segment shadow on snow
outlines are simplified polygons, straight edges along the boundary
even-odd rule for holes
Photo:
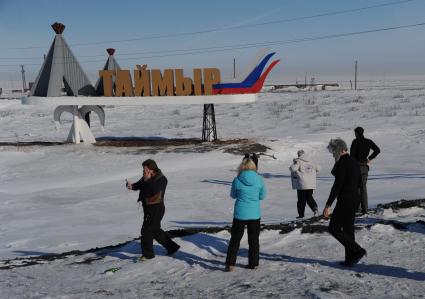
[[[339,262],[322,260],[310,258],[305,258],[295,257],[283,255],[260,253],[260,258],[271,261],[282,261],[290,263],[309,264],[317,264],[328,267],[350,271],[358,273],[364,273],[385,276],[397,278],[404,278],[419,281],[425,281],[425,272],[418,272],[405,269],[405,268],[387,265],[369,264],[358,264],[353,267],[349,268],[339,265]]]

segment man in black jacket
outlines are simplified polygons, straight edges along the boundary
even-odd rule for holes
[[[331,140],[328,146],[328,150],[332,153],[336,161],[332,171],[335,178],[331,191],[323,212],[324,217],[327,218],[330,214],[330,208],[334,200],[337,199],[337,204],[332,214],[328,229],[330,234],[336,238],[345,248],[345,261],[341,264],[350,267],[358,263],[361,258],[366,255],[366,251],[355,242],[354,227],[355,214],[359,200],[359,187],[361,183],[360,169],[358,163],[348,155],[347,144],[340,138]]]
[[[167,249],[167,254],[171,255],[177,251],[180,247],[179,245],[172,241],[170,237],[161,228],[161,221],[165,213],[164,196],[166,188],[168,182],[166,177],[164,176],[154,160],[148,159],[142,163],[143,167],[143,176],[137,183],[127,183],[127,188],[131,190],[140,190],[139,195],[138,202],[142,202],[144,213],[144,218],[141,233],[141,243],[142,255],[140,258],[141,261],[154,258],[155,256],[153,249],[153,238],[164,247]]]
[[[363,136],[365,130],[361,127],[358,127],[354,130],[356,138],[353,141],[350,148],[350,153],[353,158],[359,163],[362,183],[360,188],[360,192],[361,196],[360,198],[361,214],[367,214],[368,208],[367,182],[370,162],[381,152],[379,148],[372,140],[368,139]],[[369,156],[370,149],[373,153]]]

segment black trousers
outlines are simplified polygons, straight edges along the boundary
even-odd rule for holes
[[[144,217],[143,224],[141,230],[141,246],[142,254],[148,258],[152,258],[156,255],[153,250],[153,241],[154,239],[160,244],[167,249],[168,253],[173,251],[179,246],[174,242],[173,242],[166,232],[161,229],[161,221],[164,215],[165,211],[165,206],[162,204],[157,204],[153,205],[144,207]]]
[[[236,260],[238,251],[240,246],[240,242],[243,236],[244,232],[245,226],[247,226],[248,234],[249,254],[248,252],[248,266],[259,266],[259,245],[260,223],[260,219],[252,220],[241,220],[233,218],[233,221],[231,231],[231,237],[227,253],[226,264],[232,266],[236,264]]]
[[[368,209],[368,203],[367,184],[369,168],[368,164],[360,163],[361,184],[360,189],[360,195],[361,195],[360,199],[359,208],[361,208],[361,212],[364,214],[367,213]]]
[[[337,203],[331,217],[328,230],[331,235],[336,239],[344,246],[345,250],[345,260],[348,261],[354,254],[359,252],[362,248],[355,242],[354,223],[356,209],[358,205],[358,200],[351,201],[346,199],[346,202],[337,201]]]
[[[313,193],[313,189],[309,189],[307,190],[297,190],[297,196],[298,200],[297,203],[297,207],[298,213],[300,217],[304,217],[305,208],[307,203],[313,212],[317,210],[318,208],[317,204],[314,199],[312,195]]]

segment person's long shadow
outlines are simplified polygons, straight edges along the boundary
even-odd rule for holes
[[[421,173],[414,174],[408,173],[402,174],[396,173],[394,174],[373,174],[368,176],[368,180],[372,181],[373,180],[386,180],[405,179],[423,179],[425,178],[425,174]]]
[[[390,174],[392,173],[388,174],[375,174],[369,175],[368,179],[369,181],[378,180],[385,180],[406,179],[423,179],[425,178],[425,174],[423,173],[414,173],[416,174],[407,173],[406,174],[398,173]],[[288,178],[292,177],[288,174],[270,173],[264,172],[266,173],[258,173],[261,175],[265,178],[267,179],[280,178]],[[317,176],[317,180],[320,181],[329,181],[334,180],[334,177],[330,176]]]
[[[110,250],[112,249],[106,250],[100,250],[96,252],[96,255],[101,256],[108,256],[124,260],[133,260],[135,259],[135,255],[141,254],[140,241],[136,241],[134,240],[120,247]],[[154,245],[154,250],[158,250],[160,246],[158,245]]]
[[[208,183],[215,184],[231,186],[232,184],[232,182],[231,181],[227,181],[214,179],[206,179],[199,181],[203,183]]]
[[[323,266],[351,271],[359,273],[365,273],[385,276],[397,278],[404,278],[419,281],[425,281],[425,273],[423,272],[412,271],[404,268],[393,266],[386,265],[368,264],[358,264],[350,268],[339,265],[339,262],[335,262],[309,258],[292,257],[292,256],[272,254],[260,253],[260,258],[267,260],[274,261],[282,261],[291,263],[310,264],[319,264]]]
[[[200,226],[198,225],[206,226],[206,229],[207,227],[212,225],[219,226],[227,225],[228,226],[232,224],[232,222],[216,221],[170,221],[183,226],[183,228],[189,228],[191,227],[190,225],[195,225]],[[189,227],[188,226],[189,224]]]
[[[214,258],[208,259],[187,252],[179,251],[174,255],[175,258],[180,259],[184,261],[190,265],[197,264],[205,269],[212,270],[224,270],[224,260],[227,252],[228,240],[211,235],[202,233],[199,233],[194,235],[188,236],[182,238],[184,241],[192,243],[198,247],[198,248],[207,252],[215,257],[220,258],[220,260],[212,259]]]
[[[259,173],[263,178],[267,179],[282,178],[286,178],[290,179],[292,175],[288,174],[270,173],[264,172],[266,173]],[[328,176],[317,176],[317,180],[320,181],[330,181],[334,180],[334,177]]]
[[[193,243],[195,245],[199,248],[206,251],[214,256],[219,256],[226,255],[227,252],[228,240],[211,235],[203,233],[200,233],[182,238],[184,241]]]
[[[175,253],[172,257],[173,258],[184,261],[191,266],[195,264],[200,266],[205,269],[212,270],[224,270],[224,259],[226,254],[228,241],[224,239],[207,234],[200,233],[181,238],[185,241],[192,243],[201,249],[216,257],[220,258],[220,260],[203,258],[203,257],[187,252],[180,250]],[[133,241],[123,246],[112,250],[99,251],[95,253],[100,256],[108,256],[124,260],[130,260],[137,261],[137,254],[141,254],[140,245],[140,241]],[[166,256],[166,251],[162,246],[155,244],[154,246],[154,250],[157,256]]]
[[[213,259],[209,259],[203,258],[194,254],[182,251],[178,251],[173,257],[177,259],[181,260],[185,262],[189,265],[191,266],[195,264],[205,269],[212,270],[223,270],[224,268],[224,260],[222,261],[215,260]]]

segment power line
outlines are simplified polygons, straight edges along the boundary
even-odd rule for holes
[[[215,32],[233,30],[237,29],[255,27],[268,25],[281,23],[285,23],[316,18],[350,13],[363,11],[371,9],[403,4],[420,0],[404,0],[402,1],[397,1],[374,5],[357,8],[330,12],[306,16],[284,19],[276,20],[274,21],[243,25],[232,26],[220,28],[215,28],[203,30],[177,33],[161,35],[156,35],[136,38],[119,40],[99,41],[80,43],[70,44],[74,47],[81,46],[95,45],[115,43],[120,43],[137,41],[146,40],[159,39],[173,37],[196,35]],[[45,49],[45,46],[29,46],[27,47],[20,47],[0,48],[0,51],[16,50]]]
[[[288,40],[273,41],[234,45],[215,47],[180,50],[175,50],[183,53],[173,53],[171,49],[168,54],[145,56],[131,57],[120,59],[121,60],[129,60],[153,58],[158,58],[175,56],[179,56],[210,53],[230,51],[233,50],[238,50],[250,48],[255,48],[271,46],[295,44],[305,42],[345,37],[359,35],[395,30],[425,26],[425,22],[413,24],[389,27],[360,31],[344,33],[310,37]],[[102,62],[105,60],[88,60],[80,62],[83,63]],[[0,66],[16,66],[13,64],[9,64],[1,65]],[[26,64],[26,66],[30,65],[37,66],[42,64],[36,64]]]

